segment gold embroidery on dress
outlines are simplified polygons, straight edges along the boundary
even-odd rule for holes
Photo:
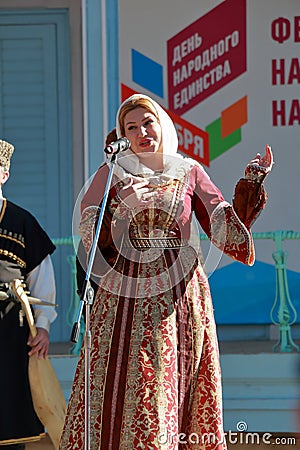
[[[156,197],[154,197],[154,202],[153,207],[147,208],[138,212],[137,214],[133,215],[132,224],[130,228],[131,233],[134,232],[134,235],[130,238],[146,238],[144,231],[145,229],[145,220],[140,220],[141,214],[145,217],[147,213],[148,220],[147,227],[148,225],[147,233],[148,231],[150,239],[155,237],[160,238],[168,236],[169,230],[177,214],[179,204],[185,184],[180,180],[172,180],[167,183],[161,188],[162,194],[158,193]],[[156,209],[159,209],[160,219],[160,223],[163,224],[163,229],[160,229],[161,233],[158,237],[151,234],[158,231],[153,229],[155,228],[155,223],[157,219],[156,214]]]

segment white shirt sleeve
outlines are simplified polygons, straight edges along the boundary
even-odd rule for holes
[[[53,306],[43,305],[38,305],[36,304],[32,305],[35,315],[35,323],[36,327],[43,328],[50,332],[50,324],[57,318],[57,313],[55,309],[56,291],[54,269],[50,255],[47,255],[43,261],[27,275],[26,281],[30,292],[30,296],[40,299],[40,300],[49,302],[53,304]]]

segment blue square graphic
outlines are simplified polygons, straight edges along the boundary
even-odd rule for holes
[[[159,64],[144,55],[133,49],[132,50],[132,77],[134,82],[145,88],[155,94],[163,98],[163,67]]]

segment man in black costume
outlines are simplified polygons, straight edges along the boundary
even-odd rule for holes
[[[9,177],[10,159],[14,150],[13,145],[0,139],[0,313],[0,359],[1,363],[0,380],[1,391],[0,398],[0,449],[25,450],[25,443],[41,438],[44,434],[44,428],[34,410],[30,389],[28,375],[28,362],[30,354],[38,353],[38,358],[45,358],[48,353],[50,324],[56,319],[55,302],[55,282],[53,266],[50,255],[54,252],[55,247],[48,236],[31,213],[9,201],[3,197],[2,188]],[[27,321],[22,311],[20,302],[11,293],[11,282],[15,279],[24,280],[31,296],[52,304],[51,306],[38,304],[32,305],[37,333],[35,338],[31,338]]]

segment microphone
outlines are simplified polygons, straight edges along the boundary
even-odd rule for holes
[[[131,145],[129,140],[125,137],[121,137],[123,138],[120,138],[108,145],[104,150],[104,152],[111,155],[119,153],[120,151],[124,151],[128,149],[130,146]]]

